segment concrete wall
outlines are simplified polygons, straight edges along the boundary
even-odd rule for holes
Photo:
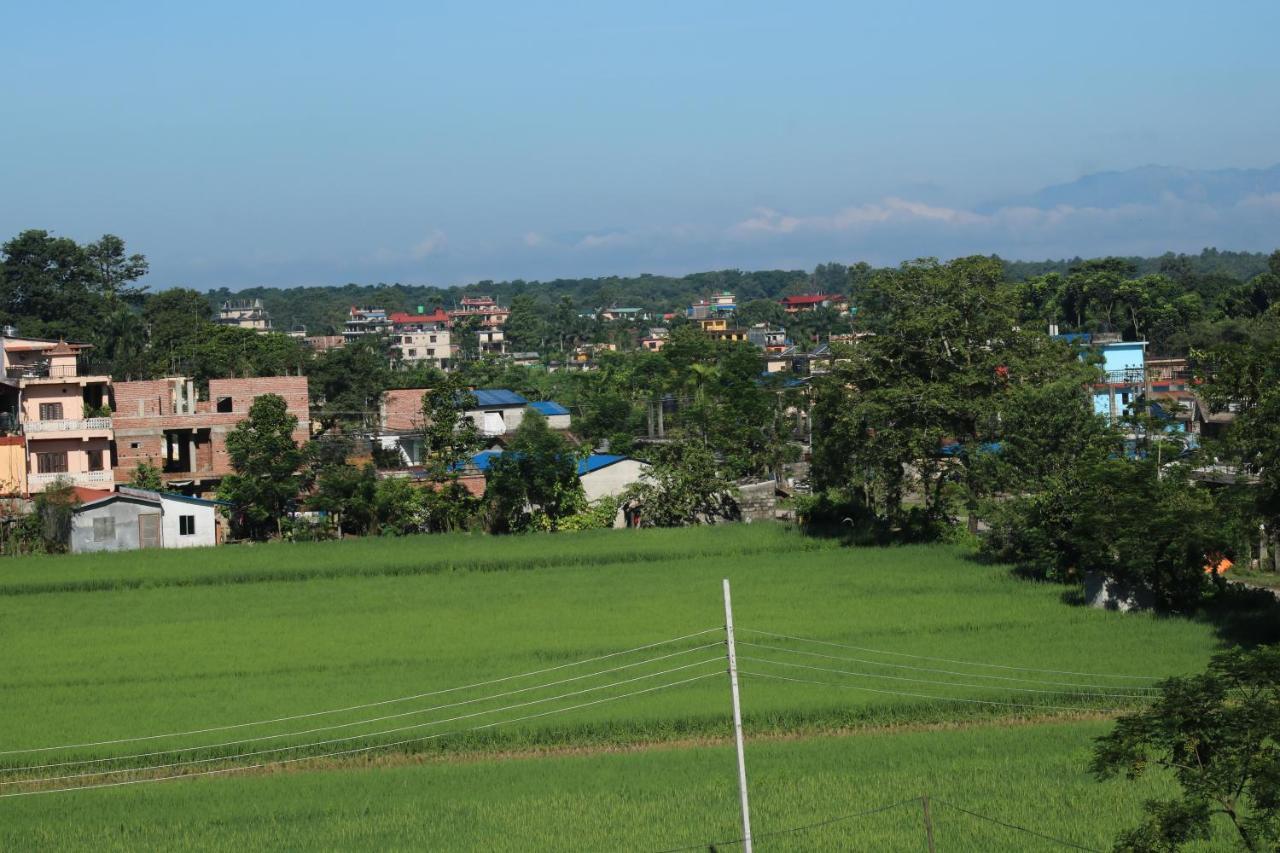
[[[559,430],[566,430],[571,428],[571,414],[555,414],[546,417],[549,428]]]
[[[23,422],[40,420],[40,403],[62,403],[62,419],[82,419],[84,415],[83,392],[78,384],[68,383],[64,384],[31,384],[23,387],[22,416]]]
[[[1143,368],[1144,361],[1145,342],[1123,342],[1103,345],[1101,349],[1104,360],[1103,368],[1108,372],[1112,372]]]
[[[232,471],[225,444],[226,434],[245,418],[254,400],[264,394],[277,394],[285,400],[289,412],[299,420],[292,437],[300,446],[310,438],[309,399],[306,377],[262,377],[258,378],[209,380],[209,400],[197,402],[189,394],[190,380],[179,378],[115,384],[116,413],[113,420],[117,452],[116,482],[127,483],[140,462],[162,465],[165,457],[164,430],[208,430],[211,446],[192,452],[194,471],[166,473],[166,480],[216,480]],[[216,411],[222,398],[230,398],[230,411]]]
[[[179,548],[203,546],[211,546],[217,544],[217,530],[216,507],[177,500],[161,495],[162,514],[162,545],[166,548]],[[195,516],[195,533],[191,535],[181,535],[180,530],[180,518],[183,515]]]
[[[73,553],[130,550],[139,548],[139,530],[138,515],[145,513],[160,513],[160,508],[147,502],[130,500],[126,498],[119,498],[104,505],[80,510],[73,515],[70,542],[70,548]],[[113,518],[115,522],[114,538],[101,542],[95,542],[93,532],[95,518]]]
[[[633,459],[626,459],[603,468],[585,474],[580,479],[586,499],[590,502],[605,496],[618,496],[629,486],[643,478],[647,473],[650,465]]]

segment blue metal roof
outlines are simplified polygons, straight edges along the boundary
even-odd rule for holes
[[[588,458],[578,461],[578,475],[580,476],[603,468],[629,458],[625,456],[608,454],[591,454]]]
[[[570,413],[568,409],[560,404],[553,401],[541,401],[529,403],[529,408],[534,409],[545,416],[562,415],[569,415]]]
[[[479,406],[524,406],[528,404],[527,400],[515,392],[505,389],[479,389],[472,392]]]
[[[629,458],[623,455],[603,454],[592,454],[585,459],[577,460],[577,472],[579,476],[599,470]],[[471,466],[482,472],[486,472],[490,469],[494,459],[502,455],[502,450],[487,450],[476,454],[470,460]]]

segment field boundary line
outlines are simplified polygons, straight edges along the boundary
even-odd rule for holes
[[[482,687],[588,664],[706,635],[710,633],[722,631],[722,627],[714,627],[677,637],[640,646],[554,666],[465,685],[345,707],[286,716],[270,719],[231,724],[181,732],[122,738],[93,742],[18,749],[0,750],[0,756],[93,747],[202,734],[276,723],[365,709]]]
[[[148,779],[137,779],[87,785],[0,794],[0,799],[56,793],[60,793],[107,788],[233,773],[368,752],[375,750],[421,742],[496,727],[567,712],[687,684],[722,673],[711,672],[644,689],[566,707],[456,730],[397,741],[316,755],[304,756],[235,767],[189,773],[182,773]]]
[[[896,656],[956,664],[1009,670],[1084,677],[1110,678],[1149,681],[1159,681],[1170,676],[1154,676],[1070,671],[1028,667],[1022,667],[1002,664],[937,657],[851,645],[748,628],[742,628],[741,630],[761,635],[801,642],[806,642],[870,653]]]

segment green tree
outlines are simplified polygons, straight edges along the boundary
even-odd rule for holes
[[[211,310],[207,298],[196,291],[182,288],[174,288],[151,295],[145,302],[142,312],[142,317],[149,343],[152,368],[153,372],[160,375],[182,373],[192,365],[198,344],[212,331]]]
[[[547,327],[536,301],[532,296],[521,295],[513,298],[510,307],[510,313],[503,327],[505,340],[512,351],[540,351],[545,348]]]
[[[748,327],[759,324],[768,324],[775,327],[783,327],[789,318],[779,302],[771,299],[758,299],[750,301],[738,309],[736,318],[739,325]]]
[[[1257,485],[1249,488],[1254,511],[1254,523],[1261,523],[1274,555],[1276,569],[1280,571],[1280,322],[1279,318],[1256,321],[1264,336],[1252,341],[1224,343],[1206,352],[1196,353],[1204,397],[1215,410],[1233,410],[1236,414],[1221,451],[1245,473],[1254,473],[1258,479]]]
[[[1179,796],[1146,802],[1146,821],[1117,838],[1116,849],[1142,851],[1175,851],[1194,841],[1208,839],[1215,818],[1225,818],[1233,829],[1239,848],[1251,851],[1274,850],[1280,841],[1280,694],[1280,648],[1263,647],[1253,651],[1235,650],[1216,656],[1204,674],[1163,681],[1160,696],[1149,708],[1120,718],[1112,732],[1097,741],[1091,769],[1101,779],[1121,776],[1134,781],[1154,767],[1165,771],[1178,783]]]
[[[671,527],[715,523],[739,518],[740,514],[735,498],[736,490],[732,482],[721,474],[713,454],[698,442],[683,440],[655,446],[652,463],[644,478],[627,489],[624,500],[638,504],[642,527]]]
[[[515,532],[537,525],[556,530],[561,519],[585,508],[585,502],[577,472],[577,458],[565,438],[549,429],[545,417],[534,411],[527,411],[507,450],[492,460],[487,477],[486,495],[491,501],[493,527],[496,532]]]
[[[949,483],[958,487],[972,528],[976,525],[979,502],[998,487],[1000,468],[987,458],[1011,433],[1003,415],[1006,409],[1027,421],[1028,408],[1036,402],[1036,389],[1055,382],[1060,388],[1083,387],[1096,373],[1068,347],[1038,331],[1021,328],[1016,315],[1017,293],[1003,283],[1003,267],[997,259],[972,257],[941,264],[933,260],[912,261],[895,270],[882,270],[866,288],[868,308],[859,317],[875,334],[844,350],[830,374],[815,382],[814,427],[814,476],[817,486],[857,494],[873,514],[892,529],[906,522],[903,500],[908,490],[918,490],[924,522],[930,525],[946,518]],[[1039,401],[1053,401],[1064,413],[1083,401],[1078,396],[1060,393]],[[1068,414],[1054,417],[1068,433],[1077,420]],[[949,456],[940,452],[947,441],[957,446]]]
[[[366,535],[375,530],[377,518],[377,498],[378,482],[375,467],[372,463],[359,467],[343,464],[328,466],[319,473],[314,494],[308,500],[308,505],[313,509],[326,513],[330,518],[335,529],[344,534]]]
[[[308,372],[309,394],[323,433],[338,427],[350,430],[368,429],[377,425],[383,395],[390,382],[391,374],[383,341],[364,338],[340,348],[327,350],[315,358]]]
[[[107,234],[84,247],[86,258],[93,270],[98,285],[107,297],[130,303],[140,301],[145,288],[130,286],[149,272],[149,262],[141,253],[128,254],[123,240],[115,235]]]
[[[306,456],[292,438],[298,423],[297,417],[289,413],[284,399],[273,393],[255,398],[246,418],[227,434],[226,445],[234,473],[224,478],[219,488],[219,498],[230,503],[233,509],[233,519],[238,535],[261,539],[273,532],[279,535],[283,518],[298,496],[299,488],[298,472]]]
[[[84,249],[71,239],[53,236],[42,230],[27,230],[0,247],[0,305],[5,323],[16,325],[24,334],[84,340],[93,338],[98,319],[108,306],[108,300],[104,297],[94,268]]]
[[[406,535],[423,531],[428,522],[426,493],[422,488],[411,483],[407,478],[394,477],[378,480],[374,496],[374,515],[377,531],[383,535]]]
[[[137,465],[129,481],[131,487],[152,491],[162,491],[164,487],[161,468],[152,464],[145,459]]]
[[[422,407],[424,466],[430,479],[437,483],[456,481],[464,467],[483,446],[483,439],[478,426],[466,413],[478,406],[475,395],[458,374],[446,374],[441,382],[423,395]]]

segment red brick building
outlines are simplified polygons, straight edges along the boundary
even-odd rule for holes
[[[197,400],[193,379],[179,377],[157,380],[118,382],[113,385],[115,404],[114,422],[116,455],[115,472],[117,485],[129,482],[139,464],[143,461],[160,468],[167,488],[200,495],[212,492],[222,477],[232,472],[225,435],[245,418],[255,398],[272,393],[284,398],[289,412],[299,419],[292,438],[301,445],[310,437],[309,397],[306,377],[272,377],[209,380],[208,400]]]

